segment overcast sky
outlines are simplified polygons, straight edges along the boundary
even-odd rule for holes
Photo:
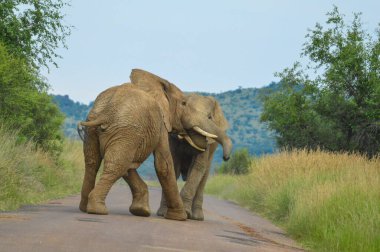
[[[308,27],[313,28],[316,22],[323,23],[326,19],[326,12],[331,11],[334,4],[351,20],[353,12],[363,12],[362,20],[369,31],[373,32],[380,21],[380,0],[347,1],[307,0],[280,1],[268,0],[264,1],[244,0],[225,1],[203,0],[182,1],[170,0],[110,0],[106,1],[72,0],[71,7],[64,9],[67,15],[65,22],[75,27],[67,41],[69,50],[58,50],[64,59],[58,59],[59,69],[52,68],[49,74],[46,74],[54,94],[67,94],[74,100],[86,103],[95,99],[98,93],[109,87],[129,81],[129,73],[132,68],[141,68],[152,72],[174,83],[184,91],[197,91],[218,92],[235,89],[239,87],[261,87],[278,80],[273,76],[274,72],[282,70],[298,60]]]

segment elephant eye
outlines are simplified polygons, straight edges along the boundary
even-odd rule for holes
[[[212,119],[212,116],[210,115],[209,114],[208,119]]]
[[[186,101],[182,101],[182,103],[181,104],[185,106],[186,105]]]

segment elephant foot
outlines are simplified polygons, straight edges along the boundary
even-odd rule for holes
[[[188,219],[191,219],[192,215],[192,203],[191,201],[187,201],[183,200],[184,208]]]
[[[202,221],[204,220],[204,216],[202,208],[194,208],[192,212],[191,218],[189,219],[195,220]]]
[[[157,211],[157,216],[164,216],[166,213],[168,209],[166,208],[168,207],[160,207]]]
[[[188,199],[184,195],[183,191],[181,191],[181,197],[184,207],[188,219],[191,219],[192,211],[192,200]]]
[[[187,219],[187,215],[183,208],[179,208],[175,209],[171,208],[168,208],[164,216],[167,219],[182,221],[186,220]]]
[[[79,206],[80,211],[85,212],[87,212],[87,208],[88,200],[81,199]]]
[[[104,201],[98,201],[93,197],[91,195],[91,193],[90,193],[88,202],[87,207],[87,213],[92,214],[107,215],[108,213],[108,211],[105,205]]]
[[[133,215],[146,217],[150,216],[149,198],[149,195],[147,190],[140,193],[135,193],[133,196],[132,204],[131,205],[129,209],[129,210]]]
[[[133,215],[146,217],[150,216],[150,209],[148,205],[147,204],[135,203],[133,202],[129,209],[130,213],[134,214]]]
[[[185,208],[186,215],[188,219],[192,219],[192,211],[190,209],[192,208]]]

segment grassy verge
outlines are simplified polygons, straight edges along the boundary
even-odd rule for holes
[[[54,161],[48,154],[33,148],[32,144],[16,144],[17,140],[16,135],[8,132],[0,127],[0,210],[13,210],[25,204],[34,204],[48,199],[62,197],[70,194],[79,192],[83,177],[84,166],[83,161],[82,146],[80,142],[66,141],[64,145],[64,149],[63,153],[58,161]]]
[[[318,151],[310,153],[303,151],[286,152],[264,157],[254,160],[250,168],[250,173],[245,176],[230,176],[224,175],[212,177],[208,182],[206,192],[228,199],[233,200],[242,205],[258,212],[284,227],[290,235],[297,239],[307,247],[317,251],[380,251],[380,158],[370,160],[358,155],[334,154]]]

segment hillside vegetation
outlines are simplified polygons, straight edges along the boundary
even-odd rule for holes
[[[380,157],[374,158],[370,160],[360,155],[343,153],[336,154],[320,151],[301,151],[283,152],[254,159],[251,164],[249,174],[245,176],[217,175],[211,178],[206,185],[207,192],[236,202],[267,217],[284,227],[290,235],[302,242],[305,246],[317,251],[380,251]]]

